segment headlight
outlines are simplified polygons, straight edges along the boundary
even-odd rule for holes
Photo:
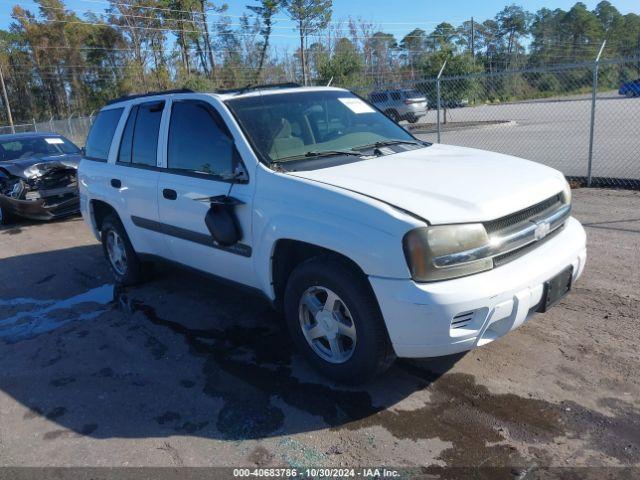
[[[572,195],[571,188],[568,182],[566,182],[565,187],[563,191],[563,197],[564,203],[569,204],[571,203]]]
[[[424,282],[450,279],[492,269],[494,261],[490,258],[484,258],[490,247],[488,236],[483,224],[460,224],[417,228],[407,233],[403,240],[404,253],[413,279],[419,282]]]

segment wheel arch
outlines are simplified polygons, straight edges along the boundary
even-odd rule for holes
[[[92,199],[89,204],[90,206],[90,210],[91,220],[95,230],[98,234],[100,233],[104,219],[110,214],[114,215],[121,221],[120,217],[115,208],[110,204],[102,200]]]
[[[348,256],[343,253],[310,242],[289,238],[281,238],[275,242],[272,250],[270,274],[274,297],[274,304],[278,310],[282,310],[282,305],[284,293],[288,278],[296,267],[302,263],[310,259],[322,256],[330,257],[339,261],[347,265],[362,276],[369,283],[365,272],[358,263]]]

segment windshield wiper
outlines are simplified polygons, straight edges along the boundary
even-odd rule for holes
[[[349,150],[335,150],[313,151],[309,151],[303,154],[289,156],[274,160],[270,163],[282,163],[295,160],[307,158],[313,158],[342,155],[347,156],[364,156],[365,154],[355,149]]]
[[[356,149],[358,150],[370,148],[378,148],[382,147],[395,145],[400,144],[408,144],[425,146],[426,145],[422,142],[414,140],[401,140],[393,140],[379,141],[374,143],[356,147],[354,147],[354,151]]]

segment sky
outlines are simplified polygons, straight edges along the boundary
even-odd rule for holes
[[[575,0],[557,0],[553,1],[533,0],[523,1],[495,0],[479,0],[473,1],[451,0],[432,1],[426,0],[333,0],[333,21],[345,20],[350,17],[370,22],[380,27],[383,31],[394,34],[398,40],[417,26],[429,32],[439,23],[444,21],[457,25],[472,17],[479,22],[492,17],[508,4],[515,3],[532,12],[544,7],[552,9],[559,8],[566,10],[575,4]],[[294,49],[297,41],[291,22],[287,20],[285,13],[279,13],[271,43],[279,48],[290,47]],[[10,22],[10,12],[13,5],[18,4],[32,11],[36,10],[34,3],[30,0],[0,0],[0,28],[6,28]],[[67,7],[78,12],[91,11],[96,12],[105,8],[106,0],[66,0]],[[255,0],[226,0],[229,7],[228,12],[232,20],[246,12],[246,4],[256,4]],[[623,14],[632,12],[640,14],[640,0],[609,0]],[[582,1],[592,10],[599,0]],[[219,0],[214,0],[215,5],[223,3]],[[117,0],[126,4],[128,0]],[[215,17],[211,17],[211,22],[215,21]]]
[[[524,7],[528,11],[534,12],[544,7],[552,9],[559,8],[569,10],[578,0],[558,0],[554,1],[534,0],[521,1],[505,0],[442,0],[438,1],[428,0],[333,0],[333,21],[345,20],[350,17],[357,18],[377,24],[386,32],[393,33],[399,41],[406,34],[417,27],[429,32],[440,22],[448,22],[456,26],[473,16],[475,20],[480,22],[493,17],[506,6],[514,3]],[[608,0],[622,13],[640,13],[640,0]],[[281,46],[290,45],[294,48],[296,44],[295,31],[287,29],[280,29],[276,32],[284,36],[273,39],[273,44]],[[232,0],[227,2],[229,6],[229,13],[236,15],[242,14],[247,1]],[[601,0],[583,1],[591,11]],[[283,20],[275,24],[282,26],[292,25],[289,21]],[[287,17],[282,12],[278,17]]]

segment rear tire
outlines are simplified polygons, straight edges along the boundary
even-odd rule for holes
[[[289,277],[284,294],[284,311],[290,334],[297,348],[317,371],[332,380],[352,384],[363,383],[388,369],[395,357],[377,301],[366,278],[359,271],[335,257],[327,255],[310,259],[297,266]]]
[[[407,117],[407,121],[412,124],[413,124],[417,123],[419,119],[418,117],[414,115],[411,115]]]
[[[127,286],[137,284],[146,279],[145,266],[139,259],[129,239],[124,227],[118,217],[113,214],[109,214],[104,218],[101,228],[101,238],[104,254],[108,264],[114,276],[116,283]]]

